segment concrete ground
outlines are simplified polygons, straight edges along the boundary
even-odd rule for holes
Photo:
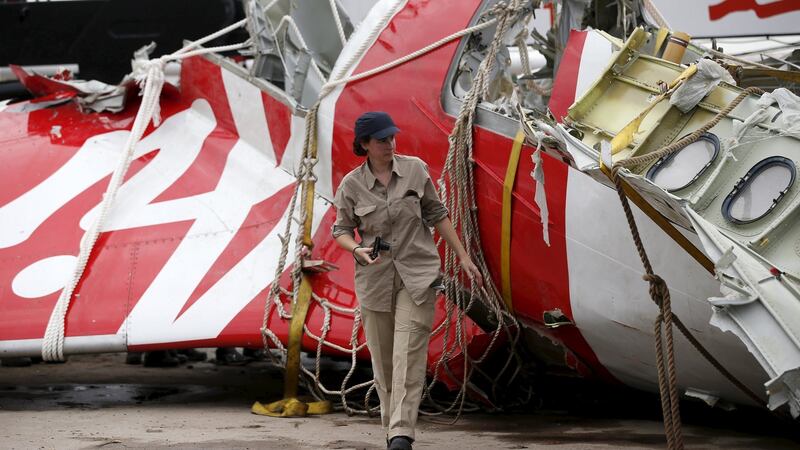
[[[295,419],[268,418],[249,413],[253,400],[271,401],[279,398],[282,384],[281,373],[264,361],[241,366],[217,366],[207,361],[166,369],[124,365],[125,354],[73,356],[66,364],[37,364],[26,368],[0,367],[0,448],[116,449],[121,448],[257,448],[304,449],[308,448],[359,449],[385,449],[378,419],[336,413],[324,416]],[[495,414],[466,414],[453,426],[446,417],[421,417],[415,449],[605,449],[610,448],[653,449],[666,447],[656,397],[624,390],[618,401],[596,403],[585,399],[593,396],[589,388],[579,396],[567,395],[558,409],[548,399],[547,406],[526,412]],[[761,411],[751,410],[726,413],[698,405],[682,405],[684,438],[687,448],[766,449],[800,448],[795,423],[785,423]]]

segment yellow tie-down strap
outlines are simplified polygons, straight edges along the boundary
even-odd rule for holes
[[[292,309],[292,318],[290,324],[284,385],[284,399],[264,405],[256,401],[251,408],[251,412],[256,414],[274,417],[302,417],[308,415],[326,414],[332,412],[332,404],[328,401],[305,401],[297,397],[300,372],[301,346],[305,322],[311,301],[312,287],[307,274],[304,271],[301,275],[301,282],[297,295],[297,299]],[[315,189],[315,178],[312,176],[305,181],[303,192],[306,214],[304,225],[303,245],[310,250],[313,246],[311,231],[313,220],[313,209]],[[307,144],[310,150],[309,154],[310,158],[316,158],[317,153],[316,140],[316,133],[311,133]],[[300,264],[301,260],[294,263]]]
[[[332,404],[328,401],[306,401],[297,397],[300,369],[301,344],[304,326],[311,299],[311,285],[306,275],[303,275],[296,304],[292,310],[292,318],[290,326],[284,385],[284,399],[264,405],[256,401],[251,408],[252,413],[274,417],[302,417],[308,415],[326,414],[332,412]]]
[[[501,230],[501,283],[503,300],[509,311],[513,311],[513,305],[511,291],[510,268],[511,236],[511,227],[512,195],[522,147],[525,137],[523,130],[521,128],[517,133],[514,139],[503,185],[502,221]]]

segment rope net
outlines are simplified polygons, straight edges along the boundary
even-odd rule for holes
[[[282,233],[279,260],[266,302],[261,331],[264,348],[276,364],[286,367],[288,351],[274,330],[279,320],[283,327],[293,319],[288,305],[296,305],[302,278],[302,262],[310,253],[309,228],[312,203],[297,200],[311,189],[315,180],[317,115],[322,99],[336,87],[394,67],[458,38],[496,25],[493,39],[486,56],[464,101],[454,129],[449,138],[450,144],[442,176],[438,181],[441,196],[473,262],[479,267],[486,282],[484,289],[466,281],[454,252],[439,237],[437,247],[444,246],[445,315],[443,321],[431,332],[431,338],[441,338],[441,353],[436,362],[428,367],[433,373],[423,390],[423,415],[456,414],[454,421],[465,411],[479,410],[480,405],[466,398],[471,391],[487,398],[498,398],[500,381],[507,386],[520,375],[522,362],[515,348],[521,334],[516,319],[506,310],[500,294],[491,279],[480,242],[472,165],[472,129],[476,108],[487,88],[488,74],[493,69],[497,52],[512,24],[531,15],[531,1],[514,0],[510,2],[498,2],[483,15],[477,25],[455,33],[415,52],[366,72],[345,78],[346,68],[359,59],[355,56],[323,86],[318,101],[307,113],[302,159],[296,174],[297,179],[288,209],[289,218]],[[300,385],[318,401],[334,400],[333,409],[352,414],[374,415],[379,408],[373,395],[375,387],[371,379],[360,380],[358,375],[359,353],[366,349],[361,330],[362,323],[359,309],[343,307],[312,291],[311,303],[322,310],[323,320],[319,330],[312,330],[304,323],[303,335],[317,343],[313,370],[300,364]],[[491,337],[478,356],[470,354],[468,312],[477,310],[486,311],[495,329],[485,332]],[[325,349],[349,356],[351,366],[336,387],[323,381],[321,363]],[[328,340],[333,315],[353,322],[349,345],[338,345]],[[505,358],[492,373],[480,367],[502,344],[506,345]],[[294,232],[294,262],[289,270],[292,288],[282,288],[280,281],[285,269]],[[456,386],[455,394],[438,394],[437,385],[443,382]],[[363,45],[355,54],[359,57],[369,46]],[[488,394],[478,386],[490,385]],[[456,372],[453,361],[461,363]],[[527,396],[516,400],[524,402],[531,397]]]

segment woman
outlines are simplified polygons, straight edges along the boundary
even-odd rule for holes
[[[482,284],[480,273],[467,254],[436,192],[424,162],[418,158],[395,154],[395,134],[400,131],[386,112],[366,112],[356,120],[353,151],[357,155],[366,157],[366,161],[343,178],[336,195],[337,219],[333,228],[333,235],[340,247],[353,254],[356,264],[355,287],[361,310],[367,344],[370,351],[376,387],[380,401],[382,422],[390,449],[410,449],[415,436],[414,431],[425,380],[427,349],[433,318],[436,293],[433,287],[439,284],[441,262],[430,229],[432,225],[456,253],[462,268],[475,283]],[[376,258],[371,257],[372,245],[379,238],[389,244]],[[362,243],[356,243],[354,231],[357,227]]]

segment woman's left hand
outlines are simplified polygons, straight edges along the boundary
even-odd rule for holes
[[[481,274],[479,270],[469,257],[460,260],[460,264],[462,269],[468,276],[479,288],[483,286],[483,282]]]

